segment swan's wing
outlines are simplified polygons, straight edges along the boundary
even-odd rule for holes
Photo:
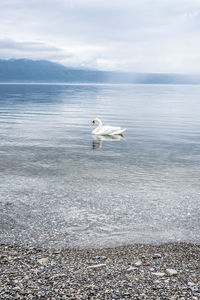
[[[122,129],[120,127],[120,129],[115,131],[113,134],[116,135],[121,135],[125,130],[126,132],[126,128]]]

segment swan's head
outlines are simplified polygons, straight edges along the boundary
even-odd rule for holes
[[[93,126],[97,123],[102,124],[101,120],[99,118],[95,118],[92,122],[92,126]]]

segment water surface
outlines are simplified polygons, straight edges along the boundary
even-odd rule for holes
[[[200,86],[184,85],[22,85],[8,85],[0,84],[0,237],[2,242],[9,243],[23,242],[33,245],[48,247],[79,246],[107,246],[140,242],[155,243],[174,241],[183,241],[199,243],[200,155]],[[99,116],[106,125],[127,127],[124,138],[117,140],[109,140],[96,139],[91,134],[91,119]]]

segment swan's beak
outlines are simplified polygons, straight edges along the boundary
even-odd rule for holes
[[[93,119],[92,124],[93,127],[95,125],[95,121]]]

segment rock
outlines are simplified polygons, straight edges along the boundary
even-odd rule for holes
[[[87,269],[96,269],[104,267],[106,267],[106,264],[98,264],[96,265],[88,266]]]
[[[108,258],[105,256],[101,256],[100,259],[102,260],[106,260]]]
[[[157,253],[156,253],[153,255],[153,259],[157,259],[162,257],[161,254]]]
[[[20,287],[17,286],[12,288],[14,292],[15,291],[20,291]]]
[[[14,283],[17,284],[20,282],[16,279],[15,281],[14,279]],[[188,283],[188,285],[189,285],[189,284]]]
[[[166,269],[166,273],[170,276],[178,275],[177,274],[178,272],[174,269]]]
[[[137,269],[134,267],[130,267],[125,271],[130,272],[131,272],[135,270]]]
[[[156,270],[153,268],[149,268],[149,271],[154,272]]]
[[[44,264],[48,262],[49,258],[47,257],[46,257],[39,259],[37,262],[40,264]]]
[[[198,292],[198,290],[199,290],[197,286],[190,286],[187,288],[193,292]]]
[[[161,300],[168,299],[172,300],[183,299],[199,300],[198,274],[197,263],[199,256],[199,245],[180,243],[176,244],[171,243],[160,246],[140,245],[135,245],[105,248],[70,248],[66,247],[59,250],[39,248],[31,248],[27,245],[13,246],[8,246],[6,251],[4,243],[0,247],[0,299],[7,300],[13,299],[20,300],[25,299],[29,300],[42,299],[72,299],[76,300],[81,299],[106,299],[113,300],[126,299]],[[174,269],[178,272],[176,276],[168,276],[166,270],[168,268]],[[153,260],[152,255],[158,251],[162,254],[162,258]],[[142,265],[138,268],[133,264],[141,259]],[[150,266],[143,266],[144,263],[150,263]],[[7,261],[8,257],[12,257],[13,260]],[[106,256],[107,260],[101,257]]]
[[[165,276],[165,273],[161,272],[152,272],[152,274],[156,276],[161,277]]]
[[[161,286],[159,285],[157,285],[157,289],[161,289]]]
[[[166,283],[169,283],[169,279],[167,279],[163,281]]]
[[[97,256],[94,258],[101,260],[106,260],[108,258],[105,256]]]
[[[137,267],[138,267],[142,265],[142,261],[140,260],[139,260],[133,264]]]
[[[152,283],[156,284],[160,284],[160,281],[158,280],[156,280]]]

